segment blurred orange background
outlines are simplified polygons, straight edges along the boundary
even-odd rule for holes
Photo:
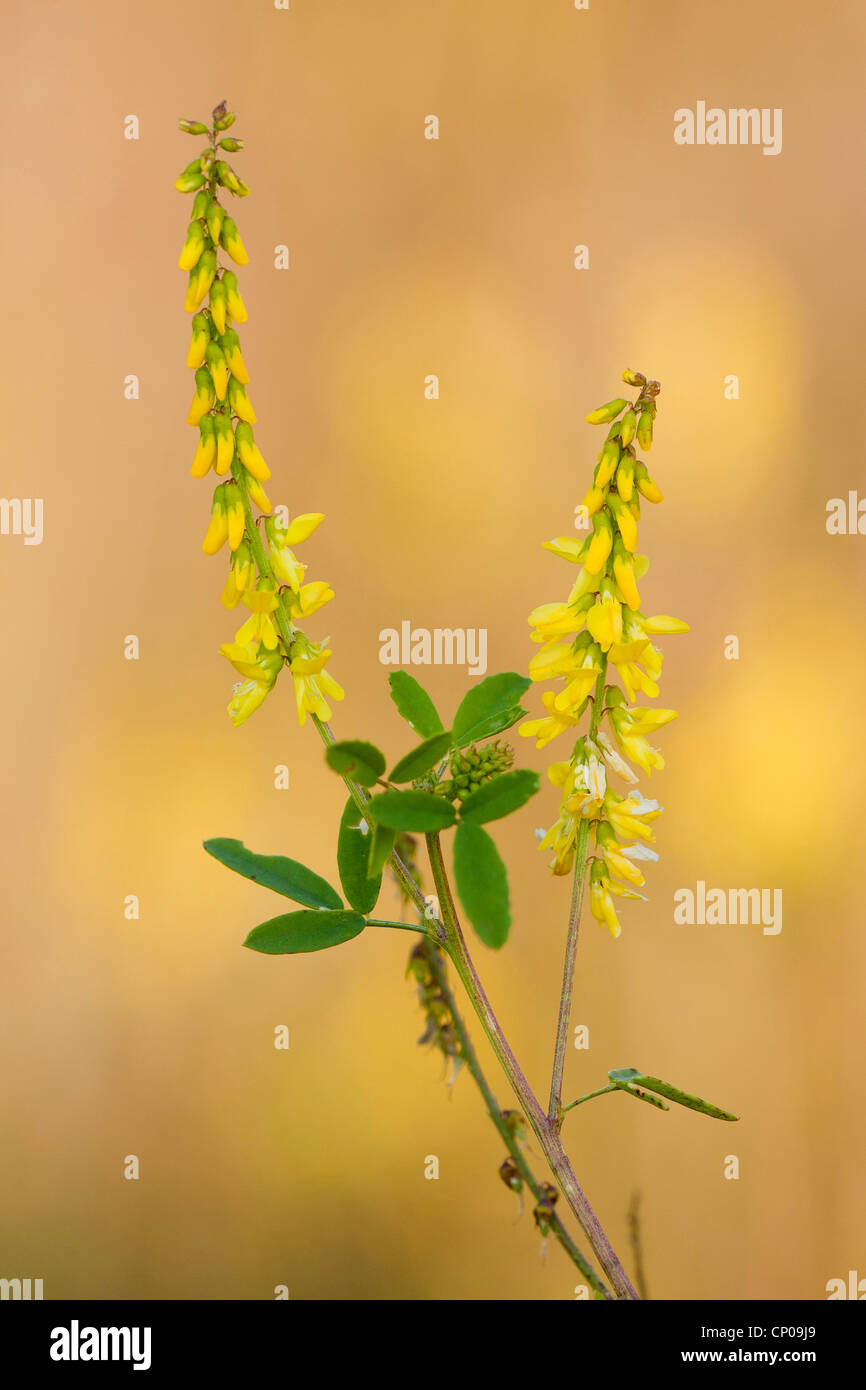
[[[410,938],[376,931],[321,956],[270,959],[240,948],[248,928],[283,909],[280,900],[216,865],[199,846],[215,834],[302,859],[331,879],[343,786],[325,768],[315,731],[298,729],[287,680],[241,730],[224,715],[234,675],[217,652],[237,624],[218,602],[226,565],[201,553],[211,486],[191,479],[185,276],[175,268],[191,205],[171,185],[198,148],[175,124],[228,99],[248,148],[232,159],[254,195],[232,207],[252,260],[239,277],[251,320],[240,331],[275,501],[328,517],[303,556],[338,596],[308,629],[333,641],[331,669],[348,691],[333,720],[338,736],[373,738],[396,759],[413,741],[389,700],[377,634],[400,624],[488,629],[490,671],[526,668],[530,608],[565,595],[576,573],[540,547],[571,528],[601,440],[583,421],[631,365],[663,382],[651,464],[666,503],[643,511],[644,610],[685,617],[692,635],[666,641],[661,701],[682,713],[659,737],[669,766],[642,789],[665,803],[645,904],[626,904],[618,943],[584,921],[573,1022],[590,1027],[590,1051],[569,1053],[567,1093],[598,1087],[609,1067],[638,1065],[738,1112],[738,1126],[607,1097],[574,1112],[565,1130],[580,1180],[629,1268],[627,1208],[639,1189],[649,1293],[656,1298],[824,1298],[826,1281],[866,1267],[862,1183],[866,1122],[858,1100],[865,948],[856,864],[862,857],[859,691],[864,681],[863,538],[826,534],[826,501],[860,485],[852,396],[861,355],[863,194],[852,134],[862,126],[861,5],[768,4],[510,3],[233,3],[6,5],[2,166],[4,495],[45,499],[44,544],[0,536],[7,676],[2,689],[5,922],[0,1017],[4,1054],[0,1276],[44,1277],[46,1298],[257,1298],[372,1299],[571,1299],[578,1276],[555,1244],[542,1264],[538,1234],[497,1177],[502,1147],[466,1074],[448,1094],[439,1057],[415,1046],[424,1025],[404,969]],[[568,897],[532,838],[555,817],[556,793],[550,787],[496,833],[510,865],[515,923],[507,950],[475,952],[490,993],[531,1081],[547,1095]],[[675,145],[672,113],[697,104],[784,109],[783,152]],[[672,894],[702,879],[712,886],[782,888],[784,930],[675,925]],[[468,684],[464,671],[415,669],[448,718]],[[520,740],[520,760],[541,770],[555,756]],[[503,1106],[510,1093],[480,1037],[480,1052]],[[123,1180],[125,1155],[140,1156],[140,1181]],[[275,764],[289,764],[290,790],[274,790]],[[140,400],[123,399],[126,374],[140,376]],[[574,245],[589,246],[590,269],[573,269]],[[290,246],[291,270],[273,269],[279,243]],[[140,637],[140,660],[123,659],[126,635]],[[724,1180],[726,1154],[740,1158],[740,1180]],[[272,1046],[278,1024],[291,1029],[288,1053]],[[124,919],[126,895],[139,895],[140,920]],[[439,1156],[440,1180],[424,1180],[426,1155]],[[440,400],[423,398],[429,373],[440,376]],[[440,118],[439,141],[423,138],[428,114]],[[128,114],[140,118],[140,139],[123,138]]]

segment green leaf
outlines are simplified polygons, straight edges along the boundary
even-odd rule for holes
[[[313,952],[337,945],[356,937],[366,926],[365,918],[356,912],[303,910],[279,916],[262,923],[251,931],[243,945],[255,951],[270,954],[289,954]]]
[[[343,901],[329,883],[304,865],[288,857],[259,855],[247,849],[239,839],[216,838],[204,842],[204,849],[225,866],[245,877],[308,907],[330,909],[343,909]]]
[[[453,747],[460,748],[509,728],[526,712],[520,706],[520,699],[531,684],[530,678],[513,673],[501,673],[489,677],[472,687],[459,706],[453,722]]]
[[[454,842],[454,868],[456,887],[468,917],[481,940],[489,947],[499,949],[506,941],[511,923],[509,892],[506,868],[489,834],[478,825],[462,822],[457,829]]]
[[[443,731],[433,735],[407,754],[397,763],[388,776],[388,780],[394,782],[408,782],[420,777],[432,769],[448,751],[451,745],[451,731]]]
[[[377,874],[368,878],[368,862],[373,834],[371,830],[363,831],[359,828],[362,814],[350,796],[341,818],[337,850],[337,861],[341,884],[351,907],[362,913],[370,913],[374,908],[380,892],[382,873],[380,865]]]
[[[326,751],[326,759],[330,767],[338,773],[365,787],[373,786],[384,773],[386,765],[385,755],[373,744],[359,740],[345,740],[329,745]]]
[[[371,830],[367,870],[367,876],[372,879],[381,879],[384,867],[393,849],[396,837],[396,831],[373,822],[371,826]]]
[[[631,1067],[608,1072],[609,1078],[618,1087],[664,1109],[670,1108],[651,1096],[639,1094],[637,1086],[653,1092],[685,1107],[706,1115],[726,1121],[737,1121],[739,1117],[675,1087],[670,1084],[642,1073]]]
[[[396,831],[433,832],[446,828],[454,823],[456,816],[453,806],[443,798],[422,790],[411,789],[407,790],[389,790],[372,796],[369,804],[371,814],[379,824]]]
[[[397,671],[390,674],[389,679],[391,697],[401,715],[421,738],[427,739],[443,730],[443,725],[431,698],[416,679],[404,671]]]
[[[481,824],[507,816],[524,804],[537,792],[539,785],[539,775],[530,769],[517,769],[502,774],[483,784],[463,801],[460,810],[461,820]]]

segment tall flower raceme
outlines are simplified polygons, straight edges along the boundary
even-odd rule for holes
[[[305,634],[306,621],[334,596],[325,581],[309,581],[297,551],[323,520],[321,513],[275,515],[264,489],[270,474],[252,430],[257,421],[246,389],[250,381],[235,326],[247,320],[235,273],[220,263],[221,250],[242,266],[248,255],[222,200],[249,192],[222,155],[240,150],[241,142],[225,135],[235,118],[222,102],[211,122],[183,121],[182,128],[209,141],[176,182],[194,201],[180,264],[190,275],[186,306],[194,321],[188,362],[196,377],[190,420],[199,436],[192,466],[194,476],[217,475],[204,549],[210,555],[228,547],[229,565],[221,600],[228,610],[244,609],[243,623],[223,651],[241,677],[228,710],[239,725],[267,698],[285,665],[291,670],[299,721],[310,718],[324,742],[326,765],[341,778],[349,794],[337,831],[335,882],[288,856],[255,853],[237,839],[209,838],[204,849],[221,864],[298,905],[253,927],[243,944],[266,955],[293,956],[350,943],[367,929],[417,933],[409,964],[427,1022],[422,1040],[438,1048],[453,1073],[472,1077],[506,1153],[495,1170],[511,1194],[532,1195],[534,1223],[543,1237],[553,1234],[595,1298],[634,1299],[636,1292],[580,1185],[559,1136],[566,1113],[598,1095],[621,1091],[664,1111],[669,1101],[727,1121],[736,1117],[633,1066],[608,1071],[608,1084],[564,1105],[562,1095],[579,918],[588,862],[594,914],[618,933],[612,893],[636,893],[657,807],[637,794],[631,763],[648,773],[663,763],[648,737],[674,714],[639,703],[656,695],[661,658],[651,640],[660,631],[684,631],[684,623],[643,616],[637,585],[647,565],[636,553],[639,496],[660,500],[633,443],[649,447],[658,385],[630,372],[625,377],[641,391],[633,405],[617,399],[589,417],[610,427],[586,505],[593,532],[583,543],[564,537],[549,547],[583,568],[565,603],[544,605],[531,616],[539,650],[531,665],[531,679],[559,683],[544,693],[545,717],[522,725],[542,747],[564,733],[573,745],[569,757],[549,769],[563,799],[560,817],[545,838],[557,873],[575,870],[549,1107],[544,1109],[522,1070],[482,985],[464,930],[468,922],[485,949],[502,949],[513,926],[508,873],[495,840],[498,822],[523,808],[539,788],[536,771],[514,766],[514,750],[499,737],[527,716],[520,703],[532,680],[516,672],[501,672],[471,682],[449,720],[443,720],[430,694],[405,670],[390,673],[390,692],[407,743],[392,756],[360,737],[337,741],[329,726],[330,701],[343,693],[326,669],[331,649]],[[452,966],[520,1108],[501,1110],[481,1066],[449,976]],[[376,915],[386,868],[403,896],[399,919]],[[598,1269],[577,1245],[556,1209],[558,1194],[579,1224]],[[538,1175],[524,1146],[530,1129],[550,1170]],[[606,680],[615,668],[622,686]]]
[[[198,479],[213,473],[222,480],[214,488],[210,522],[201,548],[211,556],[228,546],[229,570],[221,601],[228,610],[242,606],[250,612],[232,641],[220,650],[244,679],[235,685],[228,712],[235,726],[245,722],[265,700],[285,664],[291,669],[300,724],[311,713],[323,722],[332,717],[328,699],[342,700],[344,691],[325,668],[331,654],[326,641],[316,643],[299,626],[335,595],[326,581],[305,581],[306,568],[293,550],[309,538],[324,518],[322,513],[306,513],[290,519],[275,512],[263,486],[271,474],[252,431],[257,419],[247,390],[250,380],[236,327],[248,320],[236,274],[219,260],[223,250],[238,267],[250,260],[224,199],[245,197],[250,190],[223,156],[243,149],[243,141],[225,134],[236,119],[224,102],[214,109],[211,127],[200,121],[181,120],[179,128],[191,135],[208,137],[208,144],[183,171],[174,184],[180,192],[193,195],[191,217],[178,265],[189,274],[185,308],[193,317],[187,365],[195,372],[195,390],[187,422],[200,433],[190,472]]]
[[[653,642],[655,635],[688,632],[688,624],[668,616],[644,616],[639,588],[650,562],[637,552],[641,498],[657,504],[663,497],[637,452],[650,450],[660,385],[640,373],[625,370],[623,380],[640,391],[634,402],[617,397],[586,416],[588,423],[609,426],[582,509],[591,529],[585,539],[562,536],[544,545],[558,557],[582,567],[565,602],[543,604],[528,615],[539,650],[528,665],[533,682],[557,681],[557,686],[542,693],[546,716],[524,722],[518,731],[542,748],[564,735],[574,739],[588,714],[588,728],[577,736],[568,759],[551,763],[547,777],[561,791],[560,815],[541,840],[541,848],[554,850],[551,868],[556,875],[585,874],[590,846],[590,905],[593,916],[616,937],[622,932],[613,897],[638,898],[645,879],[638,864],[659,857],[650,846],[655,837],[651,825],[662,808],[637,790],[633,765],[648,775],[664,766],[664,759],[648,738],[678,715],[675,710],[645,706],[641,699],[658,697],[662,655]],[[608,682],[613,670],[622,686]]]

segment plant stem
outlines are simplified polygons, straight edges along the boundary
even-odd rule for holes
[[[515,1058],[484,990],[466,946],[453,902],[438,835],[429,833],[426,838],[432,871],[447,934],[446,948],[490,1043],[505,1072],[565,1196],[618,1298],[634,1300],[638,1297],[581,1187],[562,1145],[557,1127],[548,1119]]]
[[[566,939],[565,955],[548,1113],[550,1121],[558,1132],[562,1122],[562,1087],[572,1005],[580,922],[585,886],[590,830],[590,818],[581,816],[577,837],[573,885]],[[589,732],[591,740],[597,735],[602,713],[607,665],[607,655],[602,657],[600,672],[596,682]]]
[[[460,1054],[482,1097],[492,1121],[514,1162],[519,1174],[537,1202],[546,1199],[541,1182],[535,1176],[528,1163],[518,1140],[509,1127],[481,1067],[465,1023],[458,1009],[441,952],[432,941],[425,947],[425,955],[438,988],[447,1005],[460,1048]],[[581,1272],[598,1298],[607,1300],[610,1295],[598,1275],[583,1255],[559,1217],[554,1210],[551,1220],[551,1231],[568,1256]]]

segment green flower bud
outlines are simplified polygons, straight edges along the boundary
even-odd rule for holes
[[[587,422],[591,424],[598,424],[607,423],[611,421],[629,406],[629,402],[623,398],[616,398],[586,415]]]
[[[621,442],[623,447],[630,445],[634,437],[636,429],[636,415],[634,409],[629,408],[622,419],[621,438]]]
[[[205,215],[209,234],[214,244],[218,244],[225,215],[225,210],[213,199],[208,199]]]
[[[202,135],[208,133],[208,127],[202,122],[193,120],[179,119],[179,126],[180,130],[191,135]]]
[[[655,409],[653,404],[642,405],[637,428],[637,437],[640,447],[645,451],[649,451],[652,445],[653,433],[653,420]]]
[[[227,151],[232,153],[241,151],[244,147],[244,140],[230,137],[226,137],[219,141],[219,145]]]

